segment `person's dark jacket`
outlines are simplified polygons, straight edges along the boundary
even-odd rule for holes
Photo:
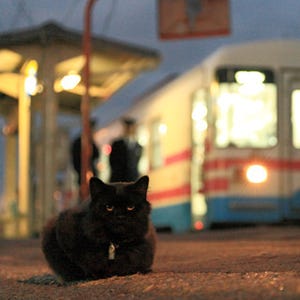
[[[109,160],[110,160],[111,174],[110,182],[122,182],[135,181],[139,176],[138,167],[138,163],[141,157],[142,151],[142,146],[138,143],[134,141],[129,142],[127,139],[118,139],[112,143],[112,149]]]
[[[71,146],[72,163],[75,170],[78,176],[78,182],[80,185],[81,179],[81,136],[80,136],[74,140]],[[99,151],[95,144],[93,142],[92,145],[92,154],[90,159],[89,166],[90,169],[96,177],[97,172],[95,164],[95,160],[99,159]]]

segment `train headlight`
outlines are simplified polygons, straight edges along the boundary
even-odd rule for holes
[[[268,177],[268,171],[266,167],[262,165],[258,164],[251,164],[253,165],[249,165],[246,169],[246,176],[247,180],[251,183],[262,183],[266,181]]]

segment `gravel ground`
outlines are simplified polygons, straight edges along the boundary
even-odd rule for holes
[[[116,277],[86,282],[79,282],[65,286],[58,285],[46,263],[41,252],[39,240],[0,240],[0,299],[40,300],[47,299],[140,299],[231,299],[300,299],[300,227],[290,226],[280,227],[257,227],[238,229],[217,230],[198,233],[191,233],[183,235],[160,234],[157,253],[152,273],[144,275],[139,274],[123,277]]]

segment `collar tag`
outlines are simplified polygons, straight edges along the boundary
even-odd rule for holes
[[[111,242],[108,249],[108,259],[110,260],[114,260],[115,258],[116,253],[116,249],[117,247]]]

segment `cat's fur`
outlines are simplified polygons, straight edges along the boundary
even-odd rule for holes
[[[155,247],[155,231],[149,219],[150,205],[146,198],[149,179],[147,175],[132,183],[118,183],[106,184],[94,176],[90,181],[91,200],[77,207],[64,211],[47,223],[44,229],[42,237],[42,249],[50,267],[64,281],[69,281],[104,278],[115,275],[127,275],[139,272],[144,273],[149,272],[153,263]]]

